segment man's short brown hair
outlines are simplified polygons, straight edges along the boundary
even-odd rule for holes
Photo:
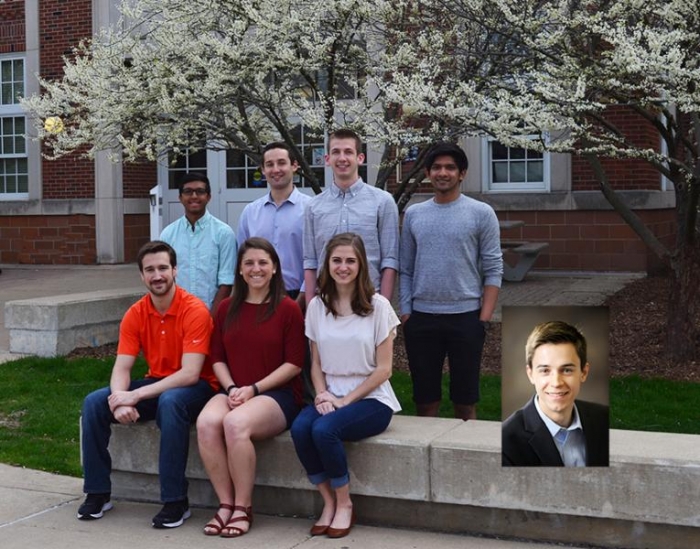
[[[159,240],[156,240],[145,243],[140,249],[137,256],[137,260],[139,271],[143,272],[143,260],[144,256],[161,252],[167,252],[169,255],[171,267],[176,267],[177,263],[177,258],[175,250],[167,243]]]
[[[526,343],[526,363],[528,368],[532,369],[532,360],[536,349],[540,346],[546,344],[554,344],[571,343],[574,347],[577,354],[580,360],[580,368],[583,369],[587,362],[587,345],[586,340],[582,333],[574,326],[562,321],[550,321],[539,324],[535,327],[529,336]]]
[[[362,153],[362,141],[358,134],[352,130],[345,128],[341,128],[330,133],[329,138],[329,150],[331,140],[336,139],[351,139],[355,140],[356,148],[356,153],[358,154]]]

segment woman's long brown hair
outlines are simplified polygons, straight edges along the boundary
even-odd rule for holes
[[[330,261],[333,250],[339,246],[352,246],[358,261],[358,272],[351,301],[352,312],[359,316],[367,316],[373,311],[372,298],[375,290],[370,278],[367,256],[362,238],[356,233],[341,233],[331,238],[327,244],[324,264],[319,279],[319,291],[320,297],[327,309],[334,317],[338,316],[334,303],[338,297],[337,285],[330,274]]]

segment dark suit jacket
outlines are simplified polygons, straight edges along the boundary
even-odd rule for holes
[[[564,466],[552,436],[537,412],[533,397],[524,407],[511,415],[502,425],[502,466]],[[586,443],[586,466],[609,466],[609,407],[598,404],[582,401],[576,401]]]

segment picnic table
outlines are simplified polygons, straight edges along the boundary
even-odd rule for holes
[[[548,242],[531,242],[519,240],[513,240],[501,239],[501,248],[504,255],[516,256],[516,260],[513,265],[509,264],[504,257],[503,268],[504,268],[503,279],[507,281],[516,282],[522,281],[534,264],[540,253],[549,247]],[[523,227],[526,223],[521,220],[504,220],[499,222],[499,226],[501,230],[505,230]]]
[[[521,220],[499,220],[499,226],[501,230],[506,230],[521,227],[525,225],[525,222]]]

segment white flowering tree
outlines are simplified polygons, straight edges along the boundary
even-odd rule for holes
[[[700,335],[700,250],[698,214],[700,191],[700,4],[683,0],[431,0],[421,3],[423,18],[441,21],[439,26],[424,25],[415,38],[396,51],[394,78],[383,84],[385,97],[411,105],[419,115],[447,126],[478,128],[508,145],[582,154],[589,160],[605,197],[657,256],[670,266],[674,279],[667,330],[667,354],[680,360],[695,360],[695,343]],[[640,220],[610,182],[605,167],[608,159],[640,159],[675,186],[677,239],[674,246],[665,246]],[[614,122],[621,111],[634,121],[637,131]],[[639,129],[652,128],[658,138],[640,139]],[[425,57],[425,45],[429,43],[433,58],[428,62]],[[539,142],[524,137],[532,134],[543,136]]]
[[[123,18],[118,25],[77,46],[65,62],[63,79],[42,82],[42,95],[29,98],[23,103],[35,118],[39,135],[48,144],[47,155],[56,157],[73,152],[90,156],[101,150],[118,150],[125,162],[143,158],[154,160],[204,147],[239,150],[258,160],[262,145],[277,138],[293,146],[303,174],[318,193],[320,187],[309,161],[295,145],[292,129],[300,123],[320,136],[337,127],[350,126],[366,137],[367,141],[384,153],[377,185],[384,187],[407,148],[436,138],[435,131],[405,132],[406,117],[400,109],[383,101],[375,83],[388,77],[381,63],[387,42],[386,29],[403,29],[403,0],[131,0],[122,5]],[[49,117],[61,117],[61,131],[41,125]]]

